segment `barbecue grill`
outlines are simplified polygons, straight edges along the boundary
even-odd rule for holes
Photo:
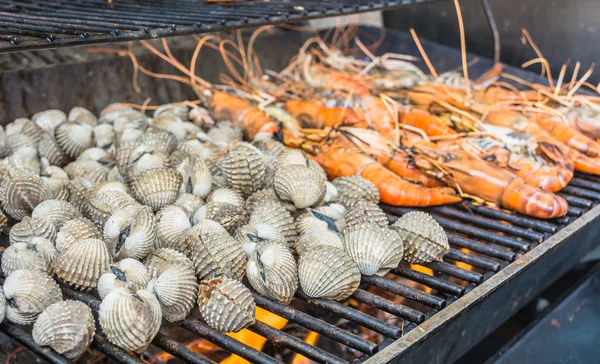
[[[549,221],[541,220],[470,203],[425,209],[447,230],[451,249],[442,262],[433,262],[418,270],[403,263],[384,277],[363,277],[360,288],[346,304],[322,299],[311,299],[299,291],[289,307],[254,294],[257,306],[332,341],[331,350],[310,344],[298,336],[258,321],[248,329],[265,338],[276,347],[282,347],[318,362],[339,363],[355,359],[361,362],[453,362],[567,271],[595,246],[600,230],[594,226],[600,214],[600,177],[577,174],[570,184],[558,194],[569,202],[568,216]],[[136,94],[131,84],[132,69],[128,58],[100,53],[91,53],[82,48],[39,49],[160,37],[247,27],[372,10],[380,10],[422,2],[417,0],[377,1],[320,1],[214,4],[185,0],[176,2],[116,0],[111,7],[102,0],[74,1],[0,1],[0,52],[8,53],[0,56],[0,121],[4,123],[50,108],[67,110],[74,106],[83,106],[95,112],[113,101],[143,102],[149,96],[154,104],[195,98],[190,89],[173,82],[142,77],[139,81],[144,96]],[[179,326],[196,337],[205,339],[226,351],[255,363],[276,363],[278,359],[210,328],[200,320],[188,316]],[[265,68],[281,69],[310,34],[302,32],[277,31],[271,35],[260,37],[255,48]],[[52,350],[36,345],[27,329],[6,321],[0,325],[1,331],[49,362],[63,363],[69,361]],[[186,362],[209,363],[213,361],[163,332],[154,339],[152,345]],[[460,51],[424,41],[425,50],[438,71],[460,66]],[[412,38],[403,33],[389,31],[378,51],[419,55]],[[118,362],[141,363],[142,359],[106,341],[98,329],[91,347]],[[225,70],[218,54],[206,52],[197,72],[208,79]],[[190,59],[196,40],[181,36],[169,43],[177,59]],[[83,301],[97,313],[100,301],[97,297],[63,286],[64,297]],[[144,50],[134,48],[141,63],[157,72],[165,66]],[[528,80],[545,83],[539,76],[508,66],[506,71]],[[392,222],[410,209],[382,205]],[[491,67],[493,61],[482,59],[470,69],[476,75]],[[372,28],[360,28],[364,35],[377,38],[380,30]],[[360,332],[378,334],[378,342],[368,341]],[[381,313],[390,314],[395,320],[383,320]],[[27,49],[32,52],[9,53]]]

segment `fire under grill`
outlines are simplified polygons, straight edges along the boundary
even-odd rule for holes
[[[459,357],[573,266],[597,241],[600,231],[593,226],[600,214],[600,177],[578,174],[559,194],[569,202],[568,214],[562,218],[545,221],[470,203],[423,209],[433,215],[446,231],[452,248],[442,261],[420,266],[403,263],[384,277],[363,277],[360,288],[344,303],[306,297],[300,290],[289,307],[254,294],[257,307],[288,321],[281,330],[259,320],[247,329],[265,339],[266,343],[262,350],[211,329],[200,320],[190,316],[177,326],[165,324],[152,343],[151,350],[165,352],[186,362],[209,363],[217,360],[190,347],[189,337],[211,343],[222,350],[255,363],[275,363],[288,360],[298,354],[320,363],[401,361],[405,363],[422,362],[451,362]],[[104,59],[82,57],[79,63],[42,70],[8,72],[0,77],[0,95],[15,92],[22,95],[16,106],[10,96],[0,97],[0,109],[6,106],[5,120],[53,107],[67,109],[78,104],[95,111],[111,102],[130,101],[131,89],[131,70],[125,60],[112,57]],[[273,35],[256,48],[275,63],[286,61],[308,35],[289,34]],[[33,341],[28,329],[4,321],[0,330],[50,363],[63,363],[69,361],[49,349],[40,348]],[[81,74],[89,88],[97,88],[95,99],[77,89],[61,90],[61,102],[53,103],[51,96],[47,99],[26,97],[28,88],[49,94],[60,78]],[[436,67],[445,71],[461,64],[458,50],[424,42],[425,49]],[[119,362],[140,364],[143,359],[110,344],[98,329],[91,348]],[[412,54],[418,52],[408,35],[389,31],[379,51]],[[156,103],[177,101],[189,96],[180,86],[158,87],[154,80],[144,85]],[[62,286],[65,298],[83,301],[97,313],[101,301],[95,296]],[[392,222],[410,209],[382,205]],[[509,67],[507,71],[530,80],[540,80],[535,75]],[[472,68],[475,74],[490,67],[491,61],[481,60]],[[208,54],[206,61],[214,74],[219,70]],[[107,84],[114,77],[122,81],[117,89]],[[319,336],[315,343],[306,339],[312,332]],[[172,332],[186,332],[188,339],[181,339]],[[285,347],[287,356],[273,355],[284,351]],[[376,35],[378,30],[364,29]],[[103,85],[112,92],[102,92]],[[150,58],[139,57],[141,63]],[[53,77],[43,76],[54,71]],[[269,345],[277,350],[265,349]]]

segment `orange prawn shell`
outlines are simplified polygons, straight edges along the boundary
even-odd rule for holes
[[[252,140],[259,133],[264,133],[273,134],[278,131],[278,126],[263,111],[256,108],[249,102],[245,100],[223,92],[214,92],[209,106],[216,120],[230,120],[236,122],[242,129],[246,138]]]

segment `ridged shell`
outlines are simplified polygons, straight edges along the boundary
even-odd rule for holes
[[[48,190],[49,198],[56,200],[60,200],[67,201],[70,199],[70,193],[69,186],[70,180],[67,178],[59,178],[54,177],[50,178],[44,178],[48,186]]]
[[[344,250],[344,245],[341,237],[337,234],[329,230],[323,230],[325,231],[320,231],[309,234],[301,235],[296,242],[295,247],[296,250],[299,255],[302,255],[317,246],[325,245],[334,247],[341,250]]]
[[[340,301],[346,299],[356,291],[360,284],[361,277],[360,272],[355,262],[342,250],[329,246],[317,246],[300,256],[298,268],[299,278],[299,282],[302,289],[309,297],[330,299]]]
[[[368,276],[375,275],[383,276],[391,269],[398,266],[402,258],[404,249],[402,239],[396,231],[387,228],[383,228],[371,223],[360,223],[362,224],[350,225],[343,231],[343,240],[346,252],[351,256],[358,266],[361,273]]]
[[[89,190],[96,184],[89,180],[85,179],[77,178],[79,179],[70,180],[68,184],[69,196],[69,202],[85,214],[84,206],[87,202]]]
[[[164,104],[159,107],[154,111],[153,116],[155,118],[164,113],[170,113],[183,120],[186,121],[188,120],[189,108],[187,105],[177,104],[172,103],[168,104]]]
[[[307,167],[322,176],[326,179],[326,174],[320,165],[314,161],[310,159],[306,153],[298,149],[287,149],[278,155],[275,165],[275,170],[285,166],[298,165]]]
[[[221,169],[226,179],[229,186],[243,195],[248,196],[262,188],[265,182],[266,175],[264,162],[260,151],[250,144],[243,142],[236,142],[229,150],[223,159]]]
[[[75,161],[70,163],[64,167],[64,170],[69,176],[72,179],[80,178],[89,180],[93,182],[98,183],[106,181],[107,176],[109,171],[106,167],[99,163],[94,161],[85,160],[83,161]]]
[[[6,131],[5,133],[6,137],[14,137],[17,135],[24,135],[29,137],[33,139],[37,143],[40,141],[41,137],[44,132],[44,130],[31,120],[24,118],[15,119],[12,123],[6,125]]]
[[[151,207],[155,212],[167,205],[171,204],[177,199],[182,181],[182,177],[176,170],[169,168],[162,168],[149,170],[138,176],[131,184],[132,195],[143,204]]]
[[[275,172],[273,185],[276,193],[281,200],[292,202],[296,208],[307,208],[319,204],[323,199],[325,195],[326,189],[325,183],[326,179],[321,175],[308,167],[297,165],[288,165],[276,169]]]
[[[0,231],[4,231],[4,230],[7,226],[8,220],[6,216],[2,210],[0,210]]]
[[[86,291],[97,287],[98,280],[101,274],[108,270],[112,260],[105,242],[99,239],[90,238],[79,241],[66,248],[60,250],[53,264],[54,271],[57,277],[62,281],[78,289]]]
[[[142,263],[134,259],[126,258],[114,264],[110,265],[109,271],[102,274],[98,280],[97,288],[100,298],[103,298],[114,289],[122,287],[126,287],[134,292],[147,286],[151,278],[150,274],[146,266]]]
[[[95,143],[96,147],[108,150],[115,148],[116,134],[112,125],[108,124],[98,124],[94,129]]]
[[[2,181],[0,185],[0,199],[4,211],[13,218],[17,220],[21,220],[26,216],[30,215],[34,208],[41,202],[48,199],[48,186],[46,182],[38,176],[29,172],[21,171],[5,171],[2,175]]]
[[[378,205],[374,203],[362,200],[355,203],[348,211],[345,217],[346,223],[348,225],[356,225],[365,222],[372,223],[377,225],[381,227],[387,227],[389,223],[387,216],[383,211]]]
[[[17,135],[8,136],[6,140],[6,154],[9,156],[16,152],[22,148],[31,148],[36,149],[36,142],[34,138],[30,136],[22,134],[15,134]]]
[[[116,210],[105,223],[104,230],[104,239],[111,253],[119,260],[126,258],[131,258],[141,260],[145,258],[153,249],[156,243],[157,235],[155,217],[148,205],[139,207],[130,207],[123,209]]]
[[[21,147],[8,157],[0,161],[0,167],[5,169],[18,170],[25,170],[37,175],[41,174],[40,173],[40,161],[38,157],[38,153],[36,147]]]
[[[130,350],[140,353],[144,351],[158,332],[160,328],[162,312],[161,314],[160,304],[154,294],[144,289],[133,293],[125,288],[118,288],[108,294],[102,301],[99,311],[99,323],[107,339],[112,343],[126,350]]]
[[[190,122],[185,122],[172,113],[164,113],[154,118],[151,122],[152,126],[168,131],[172,133],[176,136],[179,141],[186,139],[189,136],[202,129]]]
[[[192,261],[184,254],[176,250],[168,248],[163,248],[153,251],[147,258],[145,263],[148,268],[149,273],[153,276],[159,276],[163,272],[170,267],[174,265],[183,265],[187,266],[192,269],[194,269]]]
[[[71,300],[58,302],[51,305],[42,312],[33,326],[32,335],[36,344],[43,346],[50,347],[60,354],[71,360],[75,360],[83,354],[92,341],[95,333],[95,321],[90,308],[83,302]]]
[[[156,222],[158,238],[156,246],[158,248],[168,248],[179,249],[182,237],[188,229],[192,226],[188,217],[184,210],[178,206],[172,205],[168,205],[161,209],[156,215]]]
[[[275,141],[272,137],[256,138],[256,136],[252,143],[252,144],[260,150],[263,154],[263,158],[265,162],[265,165],[269,165],[273,166],[280,154],[287,150],[286,146],[282,143],[276,140]]]
[[[249,224],[258,227],[261,225],[269,225],[278,230],[284,235],[288,244],[293,244],[297,238],[296,226],[293,218],[290,213],[286,210],[284,206],[277,202],[268,201],[268,202],[259,203],[254,206],[252,214],[250,215]]]
[[[82,152],[94,145],[93,127],[86,124],[78,124],[74,122],[66,122],[56,127],[54,135],[59,145],[65,154],[74,159],[78,157]]]
[[[3,322],[6,315],[7,304],[5,295],[4,294],[3,288],[4,287],[0,286],[0,323]]]
[[[61,228],[56,237],[56,247],[58,251],[60,251],[72,245],[77,242],[87,239],[93,238],[98,239],[102,239],[103,235],[96,225],[90,220],[86,218],[79,218],[66,222]]]
[[[377,204],[380,202],[380,193],[376,186],[370,181],[358,176],[349,176],[345,177],[340,177],[333,180],[332,182],[337,189],[338,193],[338,198],[342,204],[343,204],[348,208],[358,201],[363,200]]]
[[[190,220],[193,216],[198,209],[205,204],[204,200],[198,196],[188,193],[181,193],[177,198],[173,204],[173,205],[181,207]]]
[[[92,219],[99,227],[103,227],[107,220],[115,211],[127,208],[131,208],[137,205],[136,201],[129,195],[121,192],[113,191],[108,191],[92,195],[83,206],[82,211],[84,215]]]
[[[47,220],[40,218],[34,218],[27,216],[25,216],[22,221],[14,225],[11,229],[9,235],[9,240],[11,245],[17,243],[30,243],[34,237],[42,237],[54,242],[57,234],[56,228]]]
[[[97,118],[93,113],[86,109],[82,107],[76,106],[71,109],[68,115],[67,120],[71,122],[76,122],[80,124],[86,124],[95,127],[97,124]]]
[[[429,263],[435,260],[441,260],[444,255],[448,253],[450,249],[447,236],[443,229],[435,219],[430,215],[426,213],[418,211],[413,211],[405,214],[390,227],[397,231],[404,241],[404,260],[416,264],[420,264]]]
[[[2,270],[5,275],[9,275],[13,272],[19,269],[31,269],[40,270],[50,274],[52,273],[52,263],[56,256],[57,252],[53,244],[48,240],[44,238],[37,237],[32,239],[30,243],[17,243],[10,246],[6,249],[2,256]]]
[[[40,313],[47,307],[54,303],[62,301],[63,297],[59,286],[47,273],[37,270],[29,270],[21,269],[13,272],[6,278],[3,288],[7,302],[6,309],[6,317],[9,321],[19,324],[26,325],[34,323]]]
[[[178,144],[176,137],[171,132],[157,128],[149,127],[137,140],[138,143],[151,147],[156,151],[163,152],[169,154],[173,152],[177,148]]]
[[[46,158],[50,163],[50,164],[62,167],[69,163],[70,159],[67,154],[63,152],[58,143],[55,139],[53,135],[47,133],[43,133],[40,140],[38,144],[38,149],[40,157]]]
[[[214,329],[221,332],[237,332],[255,322],[255,303],[251,292],[241,282],[227,278],[216,278],[218,279],[208,280],[200,283],[198,298],[198,304],[200,313],[207,324]]]
[[[197,156],[192,156],[190,159],[190,165],[188,177],[184,182],[187,186],[187,191],[202,198],[206,198],[211,190],[213,185],[213,180],[212,175],[207,164]]]
[[[59,110],[52,109],[37,113],[32,116],[32,121],[33,121],[44,130],[47,132],[52,133],[56,127],[66,121],[67,121],[67,115],[63,112]]]
[[[237,229],[248,221],[248,216],[244,208],[235,205],[224,203],[212,202],[204,205],[199,208],[194,215],[193,222],[197,224],[200,220],[207,219],[214,220],[220,224],[230,233],[234,233]]]
[[[157,278],[154,286],[155,292],[161,305],[163,317],[170,322],[175,322],[183,320],[190,312],[196,303],[198,291],[194,269],[185,265],[173,265],[161,273]]]
[[[289,304],[294,296],[298,285],[297,268],[295,260],[288,248],[278,243],[272,242],[264,242],[258,244],[250,257],[246,267],[246,276],[252,286],[257,292],[266,297],[277,301],[284,304]]]
[[[235,190],[227,188],[217,188],[211,192],[208,196],[206,200],[208,202],[216,202],[232,204],[241,207],[245,207],[245,202],[243,196]]]
[[[272,225],[260,224],[257,226],[248,224],[237,229],[234,236],[236,240],[242,244],[242,246],[248,257],[254,252],[256,245],[264,241],[272,241],[283,245],[287,248],[288,243],[285,237],[280,230],[273,227]]]
[[[197,277],[201,280],[224,276],[236,279],[241,279],[244,273],[245,257],[245,253],[241,244],[226,232],[216,233],[212,232],[206,233],[201,232],[201,227],[197,224],[188,233],[183,240],[182,245],[185,253],[190,259],[193,262]]]
[[[187,118],[188,119],[198,125],[204,127],[209,127],[215,124],[215,122],[210,115],[210,113],[204,108],[197,106],[190,108]],[[184,120],[186,118],[181,118]]]
[[[42,202],[35,207],[32,212],[32,217],[37,218],[44,219],[48,221],[58,230],[67,222],[71,220],[83,217],[80,211],[75,208],[72,204],[66,201],[51,199]]]
[[[255,205],[263,202],[272,201],[278,202],[279,199],[273,188],[266,188],[255,192],[246,199],[246,208],[249,214],[252,214]]]
[[[132,181],[145,172],[152,169],[163,168],[168,168],[171,166],[171,162],[167,153],[153,150],[152,147],[141,145],[131,151],[127,168],[127,172],[124,176],[127,182],[131,182]]]
[[[213,127],[208,130],[208,135],[212,140],[216,144],[225,147],[229,145],[233,140],[238,139],[242,140],[243,134],[241,128],[237,125],[229,121],[220,121]]]

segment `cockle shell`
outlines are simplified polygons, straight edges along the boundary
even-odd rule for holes
[[[55,303],[46,308],[39,316],[33,327],[32,334],[35,343],[41,346],[46,346],[51,348],[68,359],[75,360],[80,357],[90,344],[93,339],[95,331],[95,321],[90,308],[84,302],[70,300]]]
[[[243,134],[241,128],[237,125],[229,121],[220,121],[213,127],[208,130],[208,135],[212,140],[216,144],[225,147],[229,145],[233,140],[238,139],[242,140]]]
[[[72,179],[80,178],[89,180],[95,183],[105,182],[108,174],[108,169],[100,163],[94,161],[86,160],[82,161],[75,161],[68,164],[64,167],[64,170],[69,176]]]
[[[383,276],[391,269],[398,266],[402,258],[404,249],[402,239],[396,231],[387,228],[383,228],[375,224],[364,222],[362,223],[348,226],[343,233],[343,240],[346,251],[358,266],[361,273],[368,276],[375,275]]]
[[[70,181],[68,175],[59,167],[53,166],[42,167],[40,177],[45,180],[48,186],[48,197],[52,199],[68,201],[70,197],[69,185]]]
[[[39,142],[44,131],[44,130],[31,120],[24,118],[15,119],[12,123],[6,125],[6,130],[5,135],[11,139],[12,139],[18,135],[24,135],[29,137],[33,139],[35,143]]]
[[[182,208],[188,217],[188,218],[192,219],[193,216],[198,209],[205,204],[204,200],[198,196],[188,193],[181,193],[177,198],[173,204],[174,205]]]
[[[108,123],[112,124],[116,133],[121,134],[126,131],[131,132],[135,130],[144,131],[148,126],[148,117],[143,113],[134,109],[125,107],[115,107],[115,105],[110,105],[101,113],[100,122],[103,123]]]
[[[405,214],[390,226],[404,239],[404,260],[414,264],[420,264],[429,263],[435,260],[441,260],[444,255],[448,253],[450,249],[447,236],[443,229],[435,219],[430,215],[426,213],[418,211],[413,211]]]
[[[102,239],[103,235],[96,225],[90,220],[86,218],[78,218],[66,222],[59,231],[56,236],[56,247],[58,251],[61,251],[77,242],[92,238],[98,239]]]
[[[236,142],[229,150],[222,161],[221,168],[229,186],[243,195],[248,196],[262,188],[265,182],[266,175],[264,162],[260,151],[249,143],[241,142]]]
[[[67,115],[63,112],[59,110],[51,109],[34,114],[31,119],[40,127],[47,132],[53,133],[55,128],[67,120]]]
[[[3,322],[6,315],[6,308],[7,304],[6,299],[2,286],[0,286],[0,323]]]
[[[140,206],[138,207],[130,207],[114,211],[112,215],[107,220],[104,227],[104,239],[112,255],[119,259],[130,258],[142,260],[151,252],[155,245],[157,237],[155,218],[149,206]]]
[[[288,248],[278,243],[272,242],[262,242],[257,245],[246,266],[246,275],[251,285],[257,292],[266,297],[280,302],[284,304],[290,303],[296,291],[298,285],[297,268],[295,260]]]
[[[258,228],[262,225],[267,225],[281,232],[284,236],[288,244],[293,244],[297,238],[296,226],[293,218],[289,212],[279,202],[267,201],[268,202],[259,203],[254,206],[252,214],[250,215],[249,224],[257,227]]]
[[[26,216],[30,215],[34,208],[41,202],[48,199],[48,186],[46,182],[38,176],[26,171],[17,171],[5,170],[2,174],[2,181],[0,185],[0,199],[4,211],[13,218],[17,220],[21,220]]]
[[[337,188],[339,201],[348,208],[349,208],[357,202],[361,200],[378,204],[380,200],[380,193],[376,186],[370,181],[358,176],[349,176],[345,177],[340,177],[333,180],[333,185]]]
[[[232,189],[226,188],[217,188],[210,193],[207,197],[206,202],[214,202],[227,203],[242,207],[245,207],[245,202],[243,196],[238,192]]]
[[[202,225],[198,224],[191,228],[182,241],[182,247],[186,255],[190,258],[194,265],[197,277],[201,280],[224,276],[240,280],[244,273],[245,257],[245,253],[241,244],[226,232],[202,232]]]
[[[242,207],[226,203],[214,202],[210,202],[200,207],[194,215],[193,222],[197,224],[200,220],[207,219],[214,220],[223,226],[228,232],[233,233],[241,226],[245,224],[248,220],[248,216],[244,208]]]
[[[329,246],[321,245],[323,246],[317,246],[300,256],[298,268],[299,282],[302,289],[309,297],[330,299],[340,301],[345,299],[354,293],[360,284],[361,277],[360,272],[355,262],[342,250]]]
[[[67,120],[71,122],[75,122],[79,124],[86,124],[95,127],[97,124],[97,118],[93,113],[86,109],[82,107],[76,106],[71,109],[68,115]]]
[[[0,210],[0,231],[2,231],[6,228],[8,221],[7,217],[6,216],[2,210]]]
[[[215,125],[215,122],[210,115],[210,113],[204,108],[197,106],[190,108],[187,118],[188,119],[196,124],[196,125],[204,127],[209,127]],[[184,120],[186,118],[181,118]]]
[[[179,141],[185,140],[188,136],[193,134],[201,129],[196,125],[189,122],[185,122],[172,113],[164,113],[152,119],[151,124],[152,126],[168,131],[172,133],[176,136]]]
[[[241,282],[228,278],[215,278],[217,279],[207,280],[200,283],[198,297],[198,304],[200,313],[205,322],[212,328],[221,332],[237,332],[246,327],[252,325],[255,321],[255,303],[251,292]]]
[[[324,245],[331,246],[344,251],[344,245],[340,235],[329,230],[324,230],[322,231],[317,231],[310,234],[301,235],[296,242],[295,248],[299,256],[313,249],[314,247]]]
[[[275,167],[275,170],[285,166],[297,165],[304,166],[309,168],[315,172],[321,175],[326,179],[326,174],[320,165],[316,162],[309,158],[307,154],[303,151],[298,149],[287,149],[277,156]]]
[[[152,148],[153,150],[162,152],[170,154],[177,148],[178,142],[175,136],[171,132],[154,127],[150,127],[140,136],[138,137],[137,142],[141,145],[145,145]]]
[[[35,207],[32,212],[32,217],[35,218],[44,219],[50,222],[55,227],[57,231],[67,222],[78,218],[83,217],[80,211],[74,207],[71,203],[61,200],[50,199],[42,202]]]
[[[189,108],[188,105],[171,103],[169,104],[164,104],[159,107],[154,111],[153,116],[155,118],[164,113],[170,113],[184,121],[187,121],[188,119]]]
[[[213,178],[208,166],[203,160],[196,156],[190,156],[190,163],[186,179],[185,177],[183,183],[186,187],[186,191],[199,196],[202,198],[206,198],[212,188],[213,182]]]
[[[149,170],[139,175],[131,184],[132,195],[143,204],[151,207],[156,212],[165,206],[173,203],[177,198],[182,181],[182,177],[175,169],[167,168]]]
[[[25,135],[21,134],[18,134],[7,137],[6,142],[6,154],[9,156],[23,148],[32,149],[36,149],[36,141],[30,136]]]
[[[108,191],[92,195],[85,203],[82,208],[84,215],[92,219],[99,227],[103,227],[110,216],[117,210],[128,208],[132,208],[137,205],[136,201],[129,195],[125,193],[114,191]]]
[[[273,188],[265,188],[255,192],[246,199],[246,208],[249,214],[253,213],[254,206],[260,203],[269,201],[273,201],[277,202],[279,199]]]
[[[50,163],[50,164],[62,167],[69,163],[70,159],[66,153],[61,150],[59,143],[55,140],[54,136],[48,133],[43,133],[40,140],[38,144],[38,150],[40,157],[46,158]]]
[[[50,274],[52,273],[52,263],[57,254],[56,248],[48,239],[37,237],[32,239],[29,243],[16,243],[8,247],[2,255],[2,270],[5,275],[9,275],[13,272],[19,269],[25,269],[40,270]]]
[[[109,172],[107,176],[107,181],[113,181],[124,182],[125,180],[123,176],[120,173],[117,166],[114,166]]]
[[[336,203],[326,203],[325,205],[315,208],[314,210],[327,216],[336,221],[340,220],[344,218],[347,212],[346,208],[342,204]]]
[[[158,238],[156,247],[161,248],[171,248],[176,249],[180,248],[180,241],[187,230],[192,226],[188,217],[184,210],[178,206],[172,205],[164,206],[159,212],[156,213],[156,223]]]
[[[19,324],[26,325],[34,323],[40,313],[47,307],[56,302],[62,301],[63,297],[59,285],[45,272],[38,270],[31,270],[21,269],[13,272],[6,278],[3,288],[7,302],[6,311],[6,317],[9,321]]]
[[[345,217],[346,223],[348,225],[354,225],[366,222],[372,223],[377,225],[381,227],[387,227],[389,224],[387,216],[383,211],[378,205],[374,203],[361,200],[352,205],[352,207],[348,211]]]
[[[194,269],[186,265],[181,265],[173,264],[162,272],[157,278],[154,287],[155,292],[161,305],[163,317],[170,322],[175,322],[183,320],[190,312],[197,300],[198,288]]]
[[[113,262],[105,242],[99,239],[90,238],[79,241],[59,251],[58,255],[54,261],[53,268],[56,275],[60,280],[72,286],[77,289],[88,290],[96,288],[100,275],[109,269],[109,264]]]
[[[89,197],[88,194],[89,191],[96,183],[86,179],[77,178],[69,181],[68,185],[69,195],[69,202],[85,214],[84,207]]]
[[[80,124],[73,122],[66,122],[57,126],[54,133],[56,140],[63,151],[70,157],[74,159],[78,157],[82,152],[94,145],[93,127],[87,124]]]
[[[291,201],[298,209],[314,206],[321,202],[325,195],[326,189],[325,182],[326,180],[324,176],[306,166],[296,165],[288,165],[277,168],[275,171],[273,186],[279,198],[284,201]]]
[[[115,163],[113,155],[106,150],[98,147],[95,147],[84,150],[77,158],[76,161],[87,161],[85,160],[95,161],[108,168],[112,167]]]
[[[102,274],[98,280],[97,288],[99,295],[102,299],[112,291],[117,288],[124,287],[128,288],[134,292],[147,286],[151,278],[150,274],[146,266],[142,263],[134,259],[126,258],[118,262],[110,265],[109,271]]]
[[[116,145],[119,147],[127,144],[130,143],[132,144],[136,142],[137,138],[138,138],[143,134],[144,130],[140,129],[132,128],[125,128],[123,132],[119,133],[117,133],[116,138]],[[116,126],[115,128],[115,132],[117,130]]]
[[[338,222],[326,215],[314,209],[307,209],[304,213],[297,217],[296,222],[296,226],[298,234],[302,235],[325,231],[331,231],[335,233],[341,233],[342,228]]]
[[[184,254],[176,250],[168,248],[163,248],[152,251],[146,259],[145,263],[151,276],[158,276],[168,268],[174,265],[183,265],[188,267],[194,269],[192,261]]]
[[[171,166],[171,162],[167,153],[153,150],[152,147],[141,145],[131,151],[127,167],[127,173],[123,175],[126,181],[130,182],[136,179],[140,175],[148,170],[160,168],[168,168]]]
[[[274,241],[287,247],[288,243],[285,237],[281,231],[271,225],[263,224],[258,224],[258,226],[248,224],[237,229],[234,235],[236,240],[242,244],[242,246],[248,257],[254,252],[256,245],[264,241]]]
[[[286,146],[282,143],[274,139],[270,136],[266,136],[262,137],[255,137],[252,144],[260,150],[263,154],[263,159],[266,165],[274,166],[278,157],[287,150]]]
[[[11,245],[17,243],[28,243],[35,237],[42,237],[54,242],[57,234],[56,228],[48,220],[41,218],[34,218],[27,216],[25,216],[22,221],[14,225],[11,229],[9,235],[9,240]]]
[[[94,128],[95,144],[96,147],[108,150],[114,149],[115,145],[116,138],[116,134],[112,125],[108,124],[99,124]]]
[[[139,353],[144,351],[158,332],[160,328],[162,314],[160,306],[155,294],[145,289],[138,290],[137,292],[132,292],[126,288],[117,288],[109,293],[101,302],[99,312],[99,323],[107,339],[112,343],[126,350],[134,351]]]
[[[40,161],[38,157],[38,153],[36,147],[21,147],[8,157],[0,161],[0,167],[5,169],[20,170],[26,170],[34,174],[40,175]]]

